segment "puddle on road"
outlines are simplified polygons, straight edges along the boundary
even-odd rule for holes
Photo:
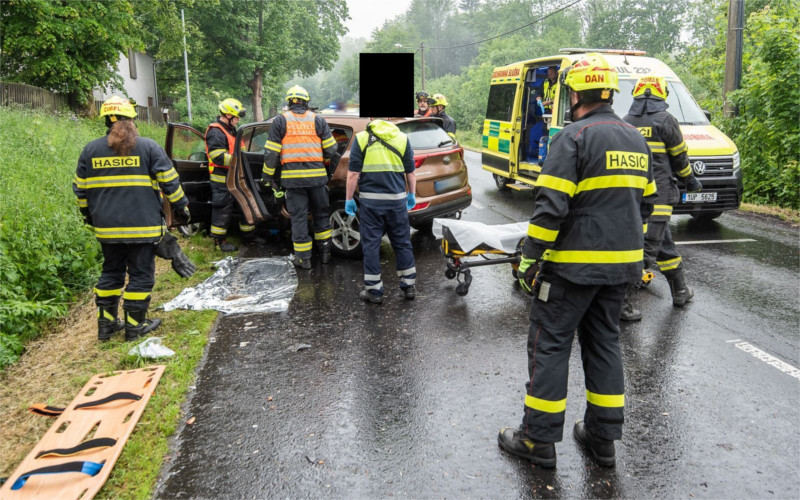
[[[176,297],[162,306],[166,312],[177,309],[199,310],[212,309],[228,314],[236,314],[281,312],[287,310],[297,287],[297,276],[293,265],[285,258],[267,258],[243,259],[228,257],[218,263],[218,271],[200,285],[185,289]]]

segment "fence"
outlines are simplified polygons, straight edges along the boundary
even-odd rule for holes
[[[149,123],[166,124],[163,109],[154,105],[150,107],[137,105],[136,107],[137,116],[137,120],[146,121]],[[173,109],[167,109],[167,120],[171,122],[178,122],[180,117],[178,111]],[[100,111],[103,101],[95,101],[96,108]]]
[[[28,106],[34,109],[43,109],[57,110],[69,106],[68,98],[64,95],[58,94],[33,86],[17,83],[0,82],[0,104],[7,106],[13,103]]]

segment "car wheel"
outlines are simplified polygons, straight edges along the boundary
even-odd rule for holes
[[[202,223],[190,223],[190,224],[179,226],[176,228],[180,234],[186,237],[192,236],[198,233],[202,230]]]
[[[357,258],[362,255],[362,251],[359,228],[359,221],[357,216],[351,216],[346,213],[344,209],[344,201],[340,200],[332,204],[333,208],[331,212],[330,219],[332,234],[331,238],[332,250],[337,255],[348,258]]]
[[[511,179],[497,174],[493,174],[494,180],[499,191],[507,190],[509,184],[514,183]]]
[[[693,218],[701,222],[707,222],[716,219],[722,215],[723,211],[716,211],[714,212],[709,212],[697,214],[690,214],[692,218]]]

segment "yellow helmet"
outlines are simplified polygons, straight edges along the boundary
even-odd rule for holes
[[[642,76],[637,81],[632,92],[633,98],[643,95],[647,95],[648,90],[652,96],[666,100],[668,93],[667,83],[665,77],[659,76]]]
[[[100,117],[111,116],[119,116],[134,119],[137,115],[134,105],[126,99],[117,96],[113,96],[104,102],[101,107]],[[117,120],[112,118],[112,122]]]
[[[619,92],[617,71],[609,65],[605,57],[598,53],[588,53],[569,67],[563,70],[567,72],[562,82],[576,92],[596,89],[607,90],[613,90]],[[602,98],[607,99],[611,97],[611,92],[607,96],[603,94]]]
[[[246,111],[241,102],[232,98],[228,98],[219,103],[218,108],[221,114],[229,114],[235,117],[243,118],[246,114]]]
[[[430,105],[439,106],[444,106],[446,107],[448,105],[446,97],[442,94],[438,93],[434,94],[433,93],[432,99],[429,99],[428,101]]]
[[[286,96],[286,100],[291,102],[291,101],[296,99],[301,100],[308,102],[310,100],[307,90],[300,86],[296,85],[287,90]]]

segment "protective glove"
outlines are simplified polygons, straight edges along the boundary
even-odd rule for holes
[[[519,277],[519,283],[521,287],[527,294],[531,295],[534,280],[539,269],[539,264],[537,260],[523,256],[522,255],[517,272],[517,276]]]
[[[355,216],[358,208],[354,199],[349,199],[345,201],[345,211],[348,215],[353,216]]]
[[[697,193],[702,191],[702,185],[699,181],[694,175],[690,175],[685,181],[687,192],[692,193]]]
[[[416,201],[415,194],[410,192],[407,195],[407,210],[412,210],[416,204]]]
[[[185,225],[189,223],[191,219],[191,215],[189,210],[188,205],[182,208],[173,210],[173,217],[175,220],[175,225]]]
[[[176,237],[170,233],[166,233],[159,243],[156,248],[156,255],[167,260],[171,260],[172,266],[176,273],[180,276],[186,278],[192,276],[196,269],[195,265],[191,261],[182,251]]]

